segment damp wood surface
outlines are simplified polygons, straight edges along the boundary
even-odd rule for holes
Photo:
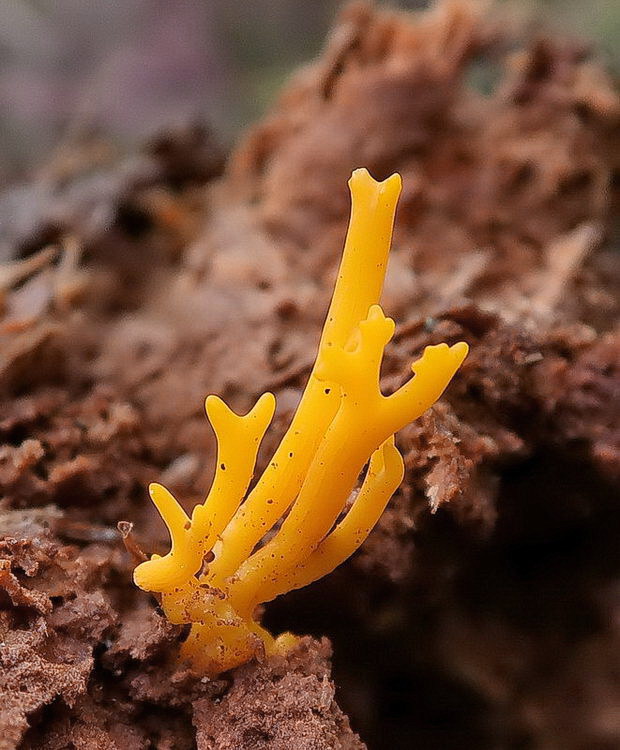
[[[0,200],[0,749],[135,748],[219,750],[360,749],[615,748],[620,743],[618,609],[620,505],[618,257],[614,241],[620,112],[618,94],[594,51],[551,33],[528,36],[519,25],[465,2],[448,2],[414,17],[357,3],[344,9],[318,60],[293,76],[270,111],[225,155],[208,128],[190,127],[163,134],[134,155],[93,166],[87,158],[46,164],[41,178],[3,190]],[[252,663],[214,680],[197,675],[174,658],[184,631],[166,622],[155,602],[130,581],[135,559],[125,550],[116,523],[126,521],[134,555],[166,552],[167,535],[148,498],[147,483],[161,481],[192,509],[212,479],[215,445],[201,407],[206,393],[217,393],[241,413],[271,389],[279,407],[256,464],[259,473],[288,425],[310,372],[349,217],[346,178],[361,165],[379,180],[398,170],[404,185],[382,306],[398,325],[383,368],[382,389],[388,394],[406,381],[409,363],[431,343],[468,341],[471,354],[436,407],[396,436],[405,461],[405,481],[360,552],[324,581],[275,601],[266,612],[266,626],[307,636],[290,655]],[[477,91],[469,73],[483,64],[497,73],[493,91]]]

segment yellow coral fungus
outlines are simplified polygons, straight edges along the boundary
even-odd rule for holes
[[[403,478],[403,461],[394,443],[394,433],[419,416],[437,400],[467,354],[467,344],[429,346],[411,368],[415,376],[389,397],[382,394],[379,383],[380,367],[385,346],[393,335],[394,323],[377,304],[382,290],[401,180],[398,174],[378,183],[362,168],[351,176],[352,211],[343,257],[314,367],[292,422],[269,464],[247,497],[259,445],[274,413],[275,397],[265,393],[247,415],[236,415],[214,394],[206,399],[206,411],[217,437],[218,451],[215,479],[205,502],[195,507],[190,518],[171,494],[159,484],[150,485],[150,495],[169,530],[172,544],[169,554],[141,563],[134,572],[135,584],[148,591],[161,592],[163,610],[173,623],[191,623],[190,633],[182,648],[182,656],[211,676],[246,662],[256,654],[286,649],[295,639],[288,633],[274,639],[253,617],[258,605],[326,575],[346,559],[363,543]],[[369,464],[360,489],[345,515],[341,517],[365,464]],[[284,519],[266,544],[265,536]]]

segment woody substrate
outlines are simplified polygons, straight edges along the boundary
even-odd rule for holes
[[[162,134],[129,158],[78,142],[55,154],[31,182],[8,188],[0,198],[0,304],[0,748],[216,750],[427,749],[611,750],[620,744],[619,551],[618,262],[613,233],[620,105],[610,77],[587,46],[540,33],[535,37],[496,12],[479,14],[466,2],[448,2],[420,16],[398,15],[357,4],[344,11],[318,60],[293,78],[272,110],[226,155],[205,126]],[[131,584],[132,561],[117,531],[118,520],[134,523],[130,539],[148,553],[166,550],[166,533],[146,495],[148,481],[163,481],[190,508],[203,498],[211,476],[215,444],[202,410],[204,395],[217,392],[240,412],[267,389],[278,396],[278,413],[258,462],[260,471],[288,422],[310,370],[348,219],[347,177],[359,165],[381,179],[398,170],[405,180],[383,306],[398,323],[385,363],[385,392],[404,381],[409,363],[427,344],[468,340],[472,353],[438,405],[397,437],[407,468],[405,481],[361,552],[326,580],[267,605],[264,621],[275,633],[288,628],[307,636],[289,657],[251,664],[210,681],[175,660],[183,629],[166,623],[154,600]]]

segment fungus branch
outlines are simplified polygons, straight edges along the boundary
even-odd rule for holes
[[[398,174],[378,184],[365,170],[356,170],[351,177],[352,213],[341,265],[314,367],[292,423],[262,476],[244,501],[254,468],[259,444],[274,414],[275,398],[265,393],[247,415],[236,415],[216,396],[208,396],[205,409],[218,439],[217,469],[210,493],[189,517],[170,493],[159,484],[150,485],[151,498],[171,532],[171,551],[163,557],[154,556],[136,568],[133,578],[141,588],[162,593],[162,606],[171,621],[193,624],[182,654],[207,673],[216,674],[246,661],[261,652],[287,648],[294,636],[285,634],[275,639],[254,620],[255,606],[325,576],[355,552],[373,528],[403,476],[403,461],[394,443],[394,433],[419,416],[437,400],[467,354],[467,344],[430,346],[412,366],[414,377],[389,397],[381,393],[379,379],[383,352],[395,329],[378,304],[385,274],[396,205],[401,185]],[[368,466],[362,486],[345,515],[340,519],[366,462]],[[281,521],[281,525],[269,541],[261,546],[266,534]]]

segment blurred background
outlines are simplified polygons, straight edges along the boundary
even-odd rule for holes
[[[239,132],[265,111],[292,70],[318,53],[326,33],[343,3],[336,0],[110,0],[3,0],[0,4],[0,174],[1,182],[25,176],[64,140],[85,132],[99,131],[121,151],[131,148],[162,127],[198,118],[212,123],[223,145],[231,145]],[[620,70],[620,1],[610,0],[505,0],[522,19],[532,15],[558,29],[593,41],[614,71]],[[390,0],[389,6],[406,9],[420,8],[430,4],[419,0]]]

